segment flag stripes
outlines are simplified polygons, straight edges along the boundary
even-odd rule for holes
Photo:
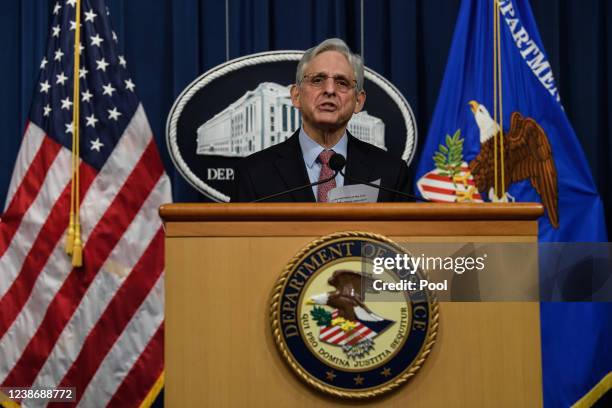
[[[30,121],[25,126],[25,130],[24,134],[17,158],[17,160],[7,193],[7,197],[13,197],[18,186],[21,185],[25,177],[26,172],[29,170],[34,157],[40,150],[42,144],[45,139],[45,135],[43,130],[37,127],[30,128]]]
[[[161,223],[156,215],[157,209],[164,201],[164,197],[160,193],[163,189],[163,183],[167,182],[167,178],[162,178],[155,189],[150,195],[140,211],[93,281],[75,313],[58,340],[32,387],[56,386],[66,373],[76,358],[89,332],[105,310],[113,295],[119,287],[126,276],[140,259],[145,249],[139,242],[150,242],[161,227]]]
[[[144,351],[141,354],[139,358],[123,381],[110,401],[108,406],[133,406],[135,402],[141,401],[147,396],[144,390],[151,389],[155,383],[150,381],[150,375],[148,381],[142,381],[147,376],[143,375],[151,371],[158,373],[158,377],[162,375],[164,363],[163,354],[164,325],[162,323]]]
[[[346,344],[350,345],[354,345],[364,339],[376,337],[377,333],[366,326],[359,321],[353,323],[357,324],[352,330],[345,332],[338,326],[333,326],[331,325],[321,328],[319,334],[319,339],[328,343],[341,346]],[[334,319],[338,317],[338,311],[336,308],[332,313],[332,318]]]
[[[63,235],[67,225],[69,206],[70,186],[67,185],[58,199],[53,206],[34,242],[24,261],[19,274],[4,297],[0,301],[0,308],[3,312],[3,317],[0,321],[0,339],[4,336],[9,326],[15,319],[27,300],[38,277],[45,265],[52,251]],[[84,194],[95,176],[94,172],[88,169],[86,165],[81,165],[81,190]],[[48,189],[54,188],[51,184]]]
[[[160,228],[141,259],[118,290],[105,311],[89,334],[77,358],[61,382],[59,387],[75,386],[79,389],[85,389],[104,358],[149,292],[160,275],[163,269],[163,258],[154,254],[163,252],[163,232]]]
[[[126,229],[149,192],[162,174],[163,169],[159,160],[153,160],[158,155],[154,143],[150,143],[142,157],[120,192],[115,198],[105,214],[93,231],[91,236],[85,243],[83,254],[88,261],[80,270],[72,270],[62,287],[47,309],[45,317],[24,352],[3,384],[19,383],[23,386],[30,386],[71,315],[75,310],[81,298],[112,249]],[[92,180],[87,180],[86,172],[82,170],[81,181],[88,186]],[[88,244],[91,240],[96,243],[95,249]]]
[[[5,224],[6,218],[2,217],[3,230],[11,239],[6,247],[7,251],[0,258],[0,271],[2,271],[2,279],[0,279],[0,297],[3,297],[17,278],[26,257],[31,250],[35,240],[44,224],[44,220],[48,217],[50,212],[69,180],[70,170],[70,156],[68,152],[64,151],[55,156],[53,163],[48,171],[48,179],[59,181],[48,186],[43,194],[31,194],[32,200],[24,216],[15,217],[15,220],[11,220],[9,215],[9,222]],[[40,163],[37,159],[31,166],[36,166]],[[59,147],[55,142],[55,146]]]
[[[104,0],[81,1],[82,23],[80,90],[80,140],[79,151],[81,235],[83,243],[83,266],[75,269],[64,247],[68,224],[71,198],[73,117],[75,108],[73,67],[76,9],[74,0],[56,3],[52,19],[53,35],[49,36],[47,53],[42,63],[28,121],[9,187],[8,198],[0,222],[0,384],[7,387],[75,387],[79,406],[139,406],[163,376],[163,332],[164,258],[163,229],[157,212],[160,205],[171,201],[170,187],[144,111],[136,96],[124,56],[120,54]],[[20,401],[23,407],[47,406],[44,400]]]
[[[23,179],[14,195],[7,195],[11,198],[5,211],[2,215],[2,220],[5,232],[0,239],[0,257],[5,253],[13,239],[14,235],[21,224],[22,216],[26,213],[37,196],[45,178],[56,157],[60,150],[60,145],[49,138],[45,138],[43,144],[34,157]],[[29,128],[36,127],[31,125]],[[39,214],[37,211],[33,214]]]

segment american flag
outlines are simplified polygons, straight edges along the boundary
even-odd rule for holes
[[[37,83],[28,122],[14,170],[0,227],[0,383],[2,387],[76,387],[77,404],[81,406],[137,406],[151,398],[163,382],[163,352],[164,246],[162,225],[157,213],[160,204],[171,201],[170,187],[144,111],[135,94],[135,86],[126,68],[126,59],[118,51],[117,38],[110,25],[109,13],[103,0],[81,0],[80,82],[80,192],[83,251],[83,267],[74,269],[64,248],[70,208],[71,155],[73,100],[73,63],[77,0],[61,0],[54,6],[47,52],[40,65],[40,78]],[[22,406],[43,406],[45,401],[23,401]]]

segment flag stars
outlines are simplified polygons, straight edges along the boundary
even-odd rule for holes
[[[122,67],[126,68],[127,63],[124,57],[125,56],[119,55],[118,58],[119,59],[119,63]]]
[[[104,41],[97,33],[96,35],[91,37],[91,45],[100,47],[102,42]]]
[[[66,123],[65,126],[66,130],[65,131],[66,134],[72,134],[74,133],[74,129],[73,122],[69,122],[71,123]]]
[[[66,3],[66,4],[71,6],[74,7],[75,7],[76,3],[76,0],[67,0]]]
[[[62,49],[57,49],[59,50],[56,50],[54,54],[55,54],[54,59],[54,60],[58,61],[62,61],[61,60],[64,55],[64,53],[60,50]]]
[[[62,7],[59,3],[60,2],[57,2],[54,7],[53,14],[56,15],[58,14]]]
[[[47,80],[44,82],[40,83],[41,88],[40,92],[44,93],[48,93],[49,90],[51,86],[50,85],[48,81]]]
[[[93,113],[92,112],[91,116],[88,116],[85,118],[87,127],[91,127],[95,128],[96,124],[99,120],[97,119]]]
[[[118,44],[118,38],[115,32],[113,30],[112,32],[112,38],[116,44],[117,42]]]
[[[52,111],[52,109],[49,104],[48,104],[43,107],[44,113],[43,111],[43,115],[44,117],[48,117]]]
[[[96,60],[96,66],[97,64],[96,70],[101,70],[105,72],[107,67],[108,67],[109,63],[106,62],[104,58],[100,59],[102,60]]]
[[[86,78],[86,75],[90,72],[85,68],[87,67],[81,67],[79,71],[79,78]]]
[[[64,110],[70,110],[73,103],[71,102],[69,97],[64,98],[66,99],[61,100],[61,109]]]
[[[63,72],[59,72],[61,73],[58,75],[56,75],[57,81],[56,79],[56,84],[59,84],[64,85],[68,78],[69,77],[65,76]]]
[[[118,121],[119,117],[120,116],[122,115],[117,109],[115,106],[112,110],[107,110],[109,114],[109,120],[113,120]]]
[[[103,85],[104,92],[103,90],[103,95],[108,95],[108,96],[112,97],[113,92],[117,91],[116,90],[113,86],[112,88],[112,84],[108,83],[107,85]]]
[[[70,21],[70,31],[75,31],[76,29],[76,21]],[[82,27],[82,25],[79,25],[79,27]]]
[[[95,17],[96,19],[97,15],[93,10],[90,10],[85,12],[85,21],[88,22],[88,21],[94,23]]]
[[[80,56],[85,48],[82,44],[83,43],[79,43],[79,54]]]
[[[127,79],[129,80],[125,80],[125,85],[126,89],[132,92],[134,92],[135,85],[132,81],[131,79]]]
[[[85,102],[90,102],[93,96],[93,94],[88,91],[90,90],[86,90],[86,91],[81,93],[82,97],[82,101]]]
[[[100,152],[101,147],[105,146],[104,145],[104,144],[100,142],[99,138],[94,139],[96,140],[90,141],[91,144],[90,149],[91,151],[95,150],[98,152]]]
[[[57,26],[52,27],[52,37],[59,37],[61,30],[60,25],[55,25]]]
[[[44,69],[48,63],[48,60],[44,57],[41,62],[40,69]]]

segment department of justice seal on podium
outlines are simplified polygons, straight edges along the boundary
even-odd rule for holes
[[[372,289],[374,278],[396,283],[403,278],[402,271],[386,271],[381,275],[372,275],[372,259],[376,257],[389,257],[406,253],[401,247],[383,236],[362,232],[347,232],[333,234],[311,242],[290,261],[279,278],[272,294],[270,309],[272,333],[280,354],[296,374],[309,385],[323,392],[337,397],[359,399],[379,396],[400,386],[417,373],[435,343],[438,324],[438,306],[433,294],[426,290],[385,293]],[[423,271],[412,271],[411,279],[423,279]]]

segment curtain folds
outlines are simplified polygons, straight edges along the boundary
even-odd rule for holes
[[[166,168],[173,181],[173,192],[175,201],[196,201],[205,199],[186,183],[174,169],[166,149],[165,138],[166,118],[174,100],[185,86],[207,70],[226,60],[226,39],[229,40],[229,57],[234,58],[252,53],[280,49],[305,49],[328,37],[336,36],[345,39],[354,51],[361,52],[361,0],[306,0],[297,2],[278,0],[107,0],[115,31],[159,145]],[[606,208],[609,236],[612,223],[612,184],[609,180],[612,169],[612,4],[606,0],[571,2],[560,0],[530,0],[555,75],[565,109],[584,149]],[[416,115],[421,143],[429,125],[445,66],[460,0],[363,0],[364,20],[364,54],[366,65],[390,79],[409,101]],[[0,202],[4,203],[4,199],[27,118],[31,97],[36,85],[39,65],[45,50],[51,12],[56,0],[7,0],[0,9],[0,34],[2,93],[0,100],[0,117],[3,135],[0,139]],[[226,29],[226,3],[229,8],[229,25]]]

